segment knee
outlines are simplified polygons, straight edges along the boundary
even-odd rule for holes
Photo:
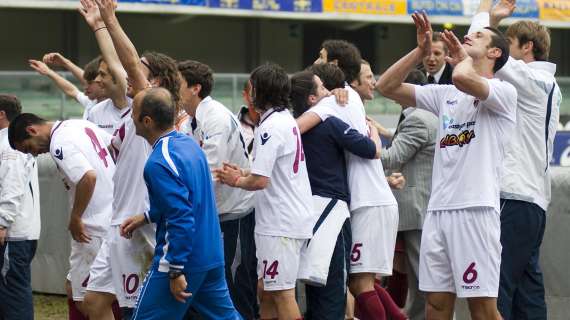
[[[364,274],[357,274],[351,275],[349,283],[349,287],[350,291],[355,297],[362,293],[374,290],[374,274],[362,273]]]
[[[453,312],[455,300],[453,296],[449,295],[433,294],[428,294],[426,298],[426,311],[427,319],[451,319]]]
[[[112,300],[105,295],[92,292],[87,292],[84,298],[83,305],[84,310],[91,316],[95,315],[104,314],[106,311],[111,310]]]
[[[475,320],[497,320],[502,319],[498,311],[496,304],[496,299],[492,298],[469,298],[468,302],[471,318]]]
[[[271,291],[269,294],[276,303],[284,302],[292,300],[295,300],[295,289],[289,289],[287,290]]]

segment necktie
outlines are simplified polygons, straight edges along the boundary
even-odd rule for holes
[[[191,123],[192,134],[194,134],[195,129],[196,131],[197,126],[196,117],[193,117]]]
[[[398,132],[400,124],[401,124],[405,117],[403,112],[402,112],[399,118],[397,126],[391,141],[390,142],[387,146],[387,148],[390,148],[392,144],[392,142],[396,136]]]
[[[435,83],[435,78],[431,75],[429,75],[428,78],[428,84],[435,84],[436,82]]]

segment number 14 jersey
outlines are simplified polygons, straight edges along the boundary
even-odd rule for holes
[[[63,178],[63,181],[68,192],[70,209],[73,205],[77,184],[89,170],[95,170],[97,178],[94,192],[82,216],[86,231],[91,236],[104,236],[110,224],[112,215],[113,189],[113,175],[115,171],[115,164],[107,149],[112,137],[91,122],[83,120],[68,120],[55,123],[51,131],[50,146],[50,154]]]

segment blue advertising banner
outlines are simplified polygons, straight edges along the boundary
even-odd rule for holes
[[[553,149],[553,157],[550,164],[557,166],[570,166],[570,131],[558,131],[555,137]]]
[[[210,0],[208,6],[212,8],[223,8],[238,9],[253,10],[274,11],[297,12],[322,12],[322,0]]]
[[[464,14],[463,5],[463,0],[408,0],[407,4],[408,10],[408,14],[412,14],[413,12],[418,11],[425,10],[428,15],[438,15],[461,16]]]
[[[132,3],[148,3],[159,4],[178,5],[187,5],[202,6],[206,6],[206,0],[119,0],[119,2]]]
[[[516,8],[513,17],[520,18],[537,18],[539,17],[539,13],[538,4],[536,0],[517,0],[516,3]]]

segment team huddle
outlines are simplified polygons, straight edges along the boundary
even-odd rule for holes
[[[555,65],[545,62],[551,41],[545,28],[534,22],[519,22],[509,27],[506,36],[494,27],[514,10],[514,0],[484,1],[462,43],[452,32],[434,33],[425,12],[412,15],[417,31],[417,46],[376,79],[355,45],[343,40],[325,40],[313,65],[290,76],[278,64],[266,63],[254,69],[244,87],[245,106],[237,116],[210,95],[214,85],[212,68],[194,60],[176,61],[163,53],[147,52],[140,55],[115,16],[116,3],[112,0],[81,0],[80,12],[96,37],[101,54],[80,73],[85,85],[84,93],[46,66],[70,64],[62,55],[50,53],[42,61],[30,60],[32,68],[52,79],[65,93],[85,106],[84,119],[51,122],[29,113],[3,111],[10,122],[4,134],[9,146],[25,154],[51,154],[68,192],[71,209],[68,228],[73,238],[66,287],[69,300],[69,319],[366,319],[453,319],[455,297],[468,299],[472,319],[521,319],[523,314],[546,320],[541,273],[536,297],[523,279],[525,270],[538,268],[530,255],[521,260],[511,257],[525,250],[537,255],[542,235],[521,247],[516,229],[531,233],[534,224],[509,226],[506,214],[523,212],[542,221],[550,198],[549,164],[561,96],[554,77]],[[364,104],[376,91],[400,104],[403,111],[395,134],[366,116]],[[398,259],[407,260],[409,294],[406,308],[384,288],[379,278],[405,273]],[[33,158],[25,156],[25,176],[37,186],[37,171]],[[303,281],[307,309],[302,313],[297,301],[296,286]],[[421,217],[412,228],[402,213],[412,205]],[[421,150],[427,154],[425,170],[409,166]],[[434,49],[447,63],[430,71]],[[1,230],[10,230],[10,220],[0,215]],[[380,135],[392,138],[391,146],[383,150]],[[0,105],[19,105],[19,101],[0,99]],[[400,242],[405,242],[406,253],[398,258]],[[451,82],[437,84],[447,71]],[[534,38],[521,38],[521,34],[534,30]],[[31,183],[21,194],[34,193]],[[536,56],[545,42],[545,56]],[[426,71],[415,70],[423,61]]]

